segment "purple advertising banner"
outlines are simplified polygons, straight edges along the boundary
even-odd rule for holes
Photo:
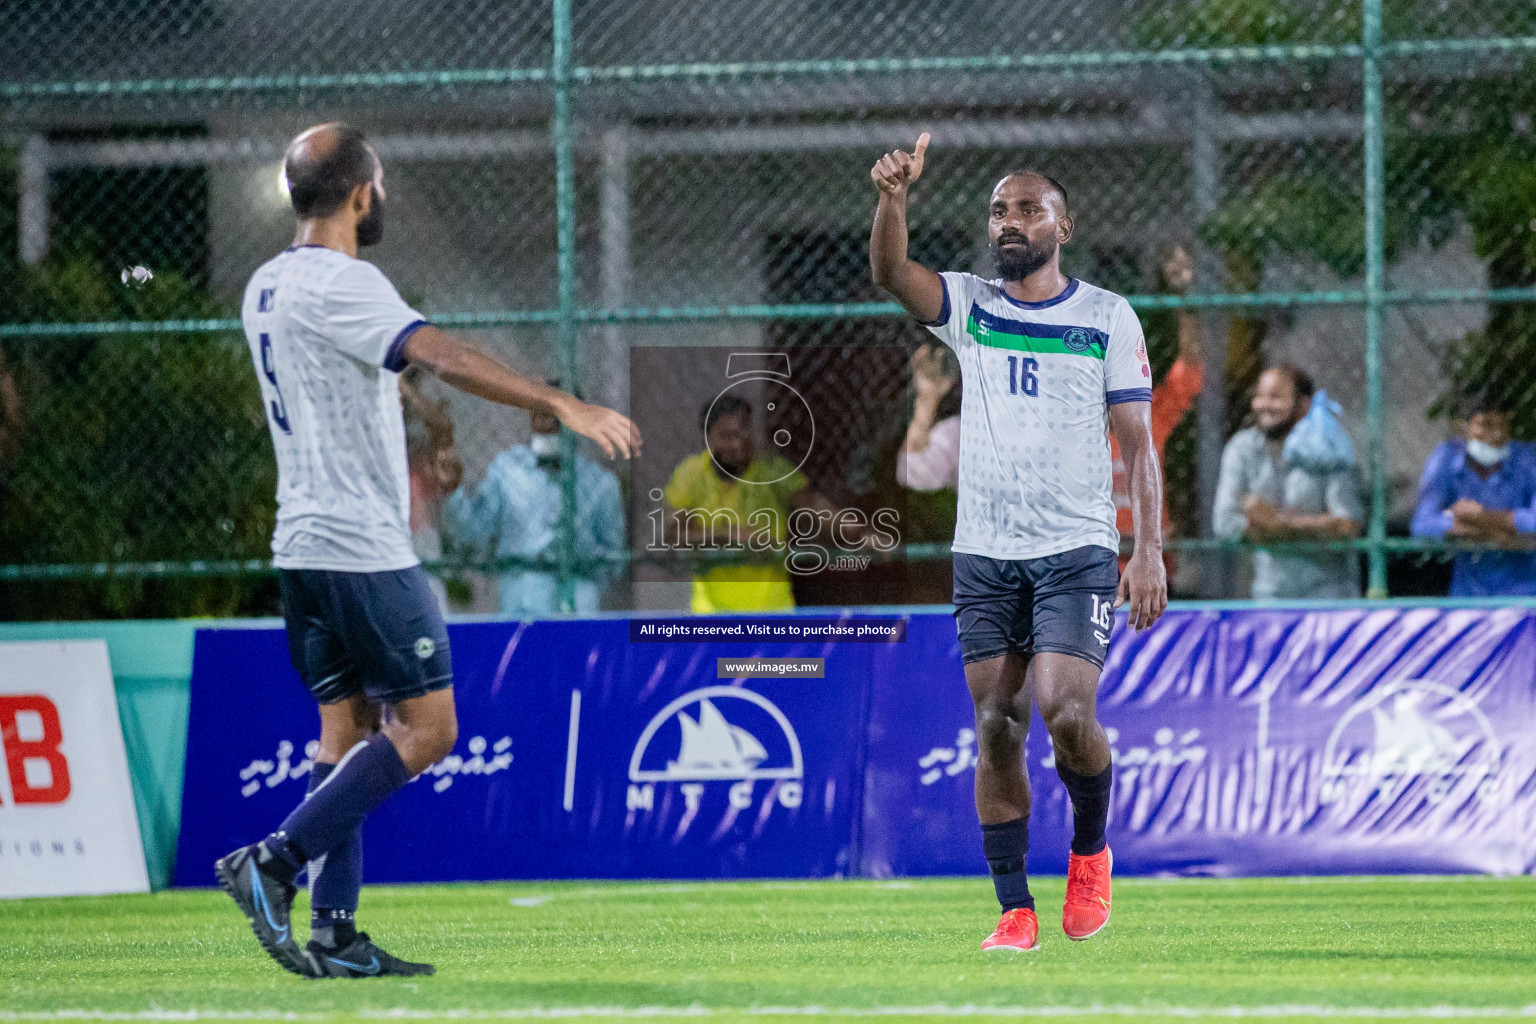
[[[454,754],[425,772],[371,816],[365,828],[367,876],[371,882],[571,877],[804,877],[854,873],[869,689],[902,642],[631,643],[626,620],[451,624],[459,739]],[[213,859],[274,829],[305,793],[319,724],[315,706],[291,666],[281,629],[200,629],[196,637],[182,823],[174,881],[180,885],[210,885]],[[722,678],[721,662],[764,658],[821,662],[821,676],[811,678]],[[848,614],[835,622],[885,622]]]
[[[1111,742],[1116,773],[1109,834],[1118,872],[1138,874],[1258,875],[1429,872],[1536,872],[1536,746],[1527,739],[1536,717],[1536,617],[1529,608],[1357,608],[1322,610],[1174,610],[1141,635],[1117,628],[1100,691],[1099,712]],[[946,666],[929,679],[905,675],[876,686],[871,712],[862,854],[863,870],[875,876],[978,871],[979,835],[972,800],[976,751],[969,698],[964,693],[952,632],[915,621],[909,632],[911,663]],[[1036,872],[1065,872],[1071,808],[1037,714],[1026,745],[1033,790],[1030,866]]]
[[[976,873],[984,870],[972,796],[977,748],[952,617],[914,612],[889,642],[633,640],[630,619],[451,625],[460,725],[458,748],[373,815],[364,832],[369,882],[562,877],[768,877]],[[1359,606],[1325,609],[1175,609],[1141,635],[1117,627],[1098,700],[1117,769],[1109,834],[1120,873],[1243,875],[1391,872],[1536,872],[1536,747],[1525,739],[1536,719],[1536,609]],[[289,663],[280,628],[199,630],[196,643],[177,885],[209,885],[211,860],[270,831],[303,796],[318,715]],[[1071,811],[1038,716],[1026,741],[1034,793],[1029,868],[1039,874],[1065,871]],[[730,677],[749,659],[793,659],[793,666],[756,665],[750,678]],[[844,612],[834,622],[888,624],[892,616]]]

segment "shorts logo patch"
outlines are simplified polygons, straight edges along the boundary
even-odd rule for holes
[[[435,642],[430,638],[426,637],[422,637],[415,642],[414,649],[418,658],[422,660],[427,660],[435,653],[436,649]]]
[[[1063,344],[1070,351],[1076,353],[1086,352],[1092,344],[1092,340],[1088,331],[1079,327],[1075,327],[1066,331],[1063,337]]]

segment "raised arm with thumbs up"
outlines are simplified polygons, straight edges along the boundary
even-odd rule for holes
[[[880,194],[870,240],[870,262],[874,282],[893,295],[904,308],[921,322],[928,323],[938,319],[942,312],[944,295],[942,279],[936,273],[908,258],[908,234],[906,212],[908,187],[921,176],[930,135],[925,132],[920,135],[912,152],[896,150],[881,157],[871,169],[870,176]]]
[[[899,150],[892,151],[881,158],[872,169],[871,176],[879,190],[890,195],[899,191],[904,192],[909,185],[920,177],[927,147],[932,136],[925,131],[919,137],[912,153]]]

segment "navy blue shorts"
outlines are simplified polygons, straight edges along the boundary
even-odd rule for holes
[[[958,552],[954,554],[954,604],[963,661],[968,664],[1014,651],[1027,655],[1049,652],[1073,655],[1103,667],[1113,621],[1113,604],[1120,579],[1116,552],[1097,546],[1085,546],[1046,557],[1021,560],[1005,560]]]
[[[452,673],[449,642],[441,611],[424,571],[419,567],[381,572],[279,569],[279,581],[291,660],[317,702],[327,705],[359,695],[374,703],[392,704],[451,686]]]

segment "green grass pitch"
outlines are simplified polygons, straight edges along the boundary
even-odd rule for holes
[[[436,978],[312,982],[285,974],[263,954],[231,902],[217,891],[0,903],[0,1020],[353,1020],[686,1019],[730,1020],[1039,1018],[1159,1022],[1233,1018],[1363,1020],[1536,1018],[1536,879],[1118,880],[1113,921],[1085,944],[1068,942],[1060,931],[1061,878],[1036,881],[1044,947],[1033,954],[982,954],[977,947],[996,919],[986,878],[889,881],[496,884],[366,889],[361,922],[387,949],[438,964]]]

